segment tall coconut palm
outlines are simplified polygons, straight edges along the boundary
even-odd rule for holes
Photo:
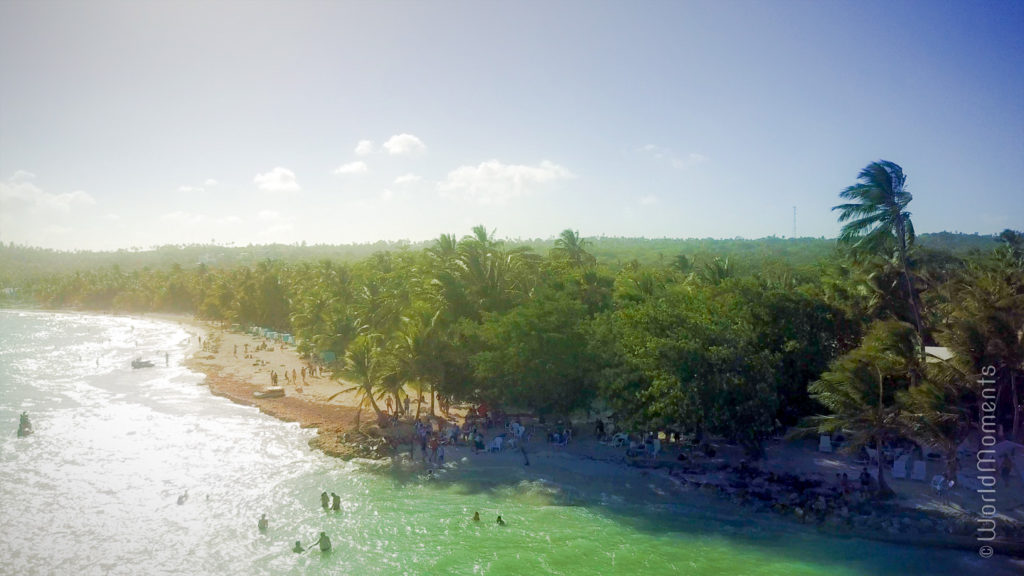
[[[901,167],[893,162],[881,160],[870,164],[858,174],[858,183],[841,191],[839,197],[850,202],[832,208],[840,211],[839,222],[844,224],[841,230],[839,239],[841,243],[850,245],[857,251],[876,253],[888,251],[891,256],[895,245],[895,254],[908,292],[915,327],[919,336],[923,334],[916,296],[909,273],[907,252],[916,239],[910,213],[906,209],[913,196],[906,190],[906,177]]]
[[[596,262],[596,258],[586,250],[592,243],[588,240],[581,238],[578,231],[574,231],[570,229],[567,229],[562,231],[558,239],[555,240],[554,247],[551,251],[552,258],[567,262],[571,268],[581,268],[592,265]]]

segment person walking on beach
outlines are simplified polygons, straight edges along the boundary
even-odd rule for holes
[[[410,400],[408,395],[407,395],[404,400],[404,411],[407,415],[409,414],[410,406]]]
[[[387,397],[386,398],[386,412],[389,414],[393,414],[393,402],[392,398],[389,396]]]
[[[431,438],[429,444],[431,452],[430,459],[431,462],[436,462],[438,454],[439,447],[439,443],[436,435],[431,435]]]
[[[328,509],[330,504],[330,500],[327,492],[325,490],[321,495],[321,502],[323,509],[327,510]]]

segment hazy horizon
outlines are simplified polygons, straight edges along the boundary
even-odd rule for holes
[[[480,223],[504,238],[548,239],[569,227],[586,237],[751,239],[792,236],[796,206],[796,237],[836,237],[838,195],[870,161],[888,159],[903,166],[914,201],[909,206],[918,233],[949,231],[986,234],[1022,227],[1024,210],[1024,7],[1020,3],[840,2],[526,3],[172,2],[0,3],[0,242],[64,250],[111,250],[186,244],[321,245],[428,240],[446,232],[461,236]]]

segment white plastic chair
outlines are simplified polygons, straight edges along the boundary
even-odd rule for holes
[[[491,441],[488,446],[488,452],[500,452],[502,448],[503,437],[498,436]]]
[[[946,487],[946,483],[945,479],[943,475],[935,475],[931,482],[931,487],[938,495],[944,492]]]
[[[913,461],[913,467],[911,475],[911,479],[917,481],[926,481],[926,462],[921,460]]]
[[[826,435],[821,435],[819,441],[819,452],[831,453],[833,450],[830,436]]]
[[[907,479],[907,464],[910,459],[906,456],[901,456],[894,461],[892,473],[894,478]]]

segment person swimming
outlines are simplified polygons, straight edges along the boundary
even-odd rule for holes
[[[300,553],[305,552],[305,548],[303,548],[300,541],[296,541],[294,546],[291,550],[296,553]]]
[[[502,519],[501,515],[498,515],[497,517],[496,524],[504,526],[506,524],[504,520]]]
[[[476,522],[479,522],[481,519],[478,511],[476,511],[473,516],[472,520]]]
[[[265,512],[261,517],[258,522],[258,527],[259,531],[264,532],[268,529],[269,522],[267,518]]]

